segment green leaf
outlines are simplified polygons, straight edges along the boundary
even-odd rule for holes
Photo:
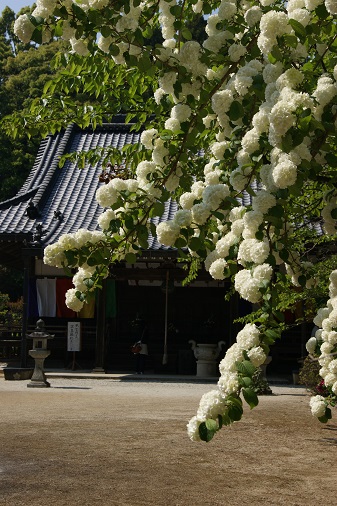
[[[84,284],[88,287],[86,288],[91,289],[94,285],[94,280],[93,280],[90,278],[86,279],[84,279]]]
[[[325,158],[327,162],[330,166],[331,167],[336,168],[337,166],[337,156],[332,153],[327,153],[325,156]]]
[[[199,426],[199,435],[201,440],[207,442],[211,441],[211,440],[214,436],[215,432],[213,431],[208,430],[205,422],[202,422]]]
[[[233,421],[238,421],[242,418],[243,412],[243,408],[236,405],[229,405],[228,410],[228,414],[229,418]]]
[[[310,126],[315,130],[319,130],[320,131],[325,132],[325,129],[323,125],[319,121],[312,117],[310,122]]]
[[[294,31],[301,41],[306,38],[306,31],[304,26],[296,20],[294,19],[289,19],[288,23],[290,24]]]
[[[293,141],[292,137],[290,133],[287,133],[282,139],[281,144],[282,150],[288,153],[293,149]]]
[[[152,67],[152,63],[148,55],[144,54],[138,61],[138,67],[141,71],[145,73]]]
[[[212,419],[207,419],[205,423],[206,423],[206,428],[211,431],[216,432],[218,429],[218,425],[216,421]]]
[[[271,54],[275,59],[277,61],[282,61],[283,59],[283,55],[279,47],[278,46],[274,46],[271,52]]]
[[[105,25],[100,28],[100,31],[103,37],[107,38],[108,37],[111,35],[111,28],[109,26]]]
[[[200,249],[203,249],[203,244],[199,237],[192,237],[189,242],[189,247],[192,251],[196,251]]]
[[[30,38],[31,38],[32,41],[37,43],[38,44],[42,44],[42,30],[40,28],[36,28],[33,32]]]
[[[316,6],[315,12],[319,19],[326,19],[329,15],[329,14],[324,4],[323,4]]]
[[[286,34],[282,36],[287,46],[291,47],[296,49],[298,44],[298,41],[296,36],[288,34]]]
[[[192,34],[188,28],[184,27],[181,32],[183,37],[187,40],[191,40],[193,36],[192,35]]]
[[[245,376],[249,377],[253,377],[252,376],[256,370],[255,366],[248,360],[245,360],[241,362],[236,362],[235,364],[238,371]]]
[[[333,208],[335,209],[332,209],[331,213],[330,213],[332,218],[335,220],[337,220],[337,208]]]
[[[298,120],[298,125],[301,130],[306,133],[307,131],[308,133],[310,125],[311,119],[312,119],[310,110],[309,109],[309,114],[304,116],[301,116]]]
[[[267,339],[268,344],[272,344],[274,343],[276,339],[280,338],[280,332],[277,331],[272,329],[267,329],[264,333],[264,334]]]
[[[231,104],[228,114],[230,120],[235,121],[236,121],[242,117],[243,117],[244,113],[244,110],[240,102],[236,101],[233,101]]]
[[[268,61],[273,64],[274,64],[278,61],[277,60],[270,52],[268,55]]]
[[[150,217],[157,217],[158,215],[160,218],[163,214],[165,209],[165,205],[161,202],[156,202],[151,210],[150,215]]]
[[[276,217],[280,217],[279,218],[284,216],[284,207],[281,205],[275,205],[275,206],[269,209],[268,214],[269,215]]]
[[[237,406],[242,408],[242,400],[238,397],[233,395],[229,395],[227,398],[228,404],[233,404]]]
[[[258,405],[259,401],[257,396],[253,389],[249,388],[243,388],[242,391],[243,396],[245,400],[250,407],[252,409]]]
[[[174,246],[177,248],[183,248],[187,246],[187,243],[185,239],[181,237],[180,237],[175,241]]]
[[[249,377],[243,377],[239,379],[241,380],[240,381],[242,385],[242,386],[246,387],[250,387],[252,383],[252,379]]]
[[[221,415],[218,416],[221,416],[221,420],[222,426],[227,426],[231,424],[232,422],[232,421],[229,416],[227,412],[226,412]],[[219,429],[220,427],[220,422],[219,424]]]
[[[289,257],[289,252],[288,250],[284,248],[279,251],[279,255],[282,260],[286,262],[288,261]]]
[[[303,287],[305,287],[307,279],[306,280],[306,276],[302,275],[301,274],[298,278],[298,280],[299,284]]]
[[[72,3],[72,9],[76,18],[82,21],[86,20],[86,15],[85,11],[80,8],[78,4],[74,3]]]
[[[133,264],[136,263],[137,259],[137,256],[133,253],[127,253],[125,257],[125,261],[129,264]]]

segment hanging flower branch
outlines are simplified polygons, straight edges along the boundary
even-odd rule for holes
[[[59,267],[80,268],[74,279],[75,288],[67,298],[68,305],[77,310],[106,275],[112,262],[124,260],[131,263],[146,248],[150,231],[161,243],[181,250],[188,247],[191,256],[198,259],[215,280],[230,279],[242,298],[260,307],[256,321],[245,326],[221,363],[218,388],[203,396],[197,414],[187,426],[191,439],[209,441],[221,427],[239,420],[243,413],[243,400],[252,408],[259,403],[252,386],[252,376],[268,355],[270,347],[280,335],[283,328],[283,315],[278,309],[281,298],[290,285],[303,289],[314,288],[313,264],[305,257],[306,233],[297,228],[308,230],[311,251],[318,236],[311,224],[319,222],[328,240],[333,241],[336,232],[337,204],[336,180],[337,48],[336,2],[332,0],[247,1],[109,0],[38,0],[31,16],[23,15],[15,22],[15,32],[25,43],[31,39],[39,43],[58,35],[70,41],[73,54],[63,61],[67,69],[61,79],[45,88],[45,104],[53,104],[52,93],[83,90],[100,99],[94,106],[85,108],[79,124],[95,126],[107,113],[126,112],[128,121],[135,118],[134,128],[143,128],[137,148],[126,148],[124,154],[130,168],[125,178],[112,178],[97,191],[97,200],[106,209],[99,220],[102,232],[81,231],[64,237],[45,249],[45,263]],[[334,272],[330,297],[315,343],[310,344],[320,355],[323,379],[331,389],[331,398],[312,398],[312,411],[322,422],[327,420],[337,392],[336,340],[337,322],[334,318],[336,289]],[[174,218],[154,227],[150,218],[162,215],[165,201],[170,197],[176,199],[180,207]],[[33,112],[52,130],[56,128],[51,116],[55,110],[35,104]],[[203,20],[204,33],[198,41],[191,27],[196,19]],[[251,205],[243,206],[240,200],[245,193],[251,196]],[[159,43],[150,42],[156,30],[160,31]]]

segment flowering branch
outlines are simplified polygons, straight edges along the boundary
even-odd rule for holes
[[[279,338],[284,325],[279,303],[291,284],[297,291],[316,287],[308,254],[320,238],[310,225],[320,219],[327,241],[334,241],[337,230],[337,195],[335,184],[337,174],[336,129],[337,112],[336,5],[332,0],[254,1],[250,3],[232,0],[181,2],[175,0],[111,2],[107,0],[39,0],[31,16],[20,16],[15,24],[16,34],[24,41],[34,40],[39,43],[54,36],[61,36],[69,41],[78,63],[66,69],[79,90],[79,76],[84,72],[84,92],[91,90],[96,103],[85,117],[87,124],[102,121],[108,111],[119,111],[122,103],[129,118],[139,115],[135,128],[142,129],[139,146],[126,148],[125,157],[130,160],[129,179],[114,178],[97,191],[97,200],[106,209],[99,220],[102,232],[81,231],[64,237],[45,249],[45,262],[52,265],[79,267],[74,279],[75,288],[68,298],[69,306],[78,308],[107,274],[109,265],[116,261],[134,262],[141,250],[146,248],[150,231],[164,245],[190,252],[193,268],[201,262],[214,280],[229,280],[241,297],[260,308],[253,322],[246,324],[221,363],[217,389],[202,397],[197,414],[187,426],[191,439],[209,441],[220,428],[239,420],[243,413],[243,400],[252,408],[259,402],[252,386],[252,377],[267,357],[270,346]],[[331,390],[331,400],[315,399],[313,412],[327,422],[337,389],[337,367],[332,358],[337,349],[337,322],[335,318],[335,276],[333,271],[331,293],[320,332],[314,344],[322,365],[322,377]],[[180,207],[173,219],[154,227],[150,218],[162,215],[167,198],[176,199]],[[206,25],[202,43],[184,26],[197,18],[203,15]],[[34,105],[36,114],[55,129],[49,108]],[[162,32],[163,44],[146,45],[150,32],[157,28]],[[53,92],[63,86],[60,82],[50,86],[49,103],[54,103]],[[244,191],[250,195],[251,203],[245,207],[240,200]],[[106,76],[114,74],[114,86],[105,86]],[[78,111],[70,108],[69,117],[78,118]],[[112,164],[120,158],[111,154]]]

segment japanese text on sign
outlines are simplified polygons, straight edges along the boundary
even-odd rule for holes
[[[68,322],[67,348],[67,351],[80,351],[81,349],[81,326],[80,322]]]

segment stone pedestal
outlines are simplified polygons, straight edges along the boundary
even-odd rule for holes
[[[192,345],[192,349],[197,362],[197,377],[214,377],[219,376],[219,372],[217,369],[217,359],[219,355],[223,345],[225,345],[225,341],[219,341],[219,344],[199,343],[198,344],[193,340],[188,341]]]
[[[267,367],[270,363],[272,361],[272,357],[268,355],[265,361],[260,367],[261,371],[262,371],[262,375],[263,379],[267,381],[266,372]]]
[[[29,355],[33,358],[35,362],[35,366],[31,380],[27,385],[27,387],[50,387],[50,383],[46,379],[44,371],[44,361],[50,354],[49,350],[38,349],[29,350]]]

